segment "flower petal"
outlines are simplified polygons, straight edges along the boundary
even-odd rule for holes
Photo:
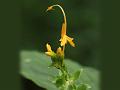
[[[51,46],[47,43],[46,46],[48,52],[52,52]]]
[[[65,34],[66,36],[66,26],[64,22],[62,25],[61,36],[62,38]]]
[[[67,36],[66,35],[67,40],[70,44],[71,46],[75,47],[75,43],[73,42],[73,38],[71,38]]]
[[[72,41],[67,41],[69,42],[71,46],[75,47],[75,43]]]
[[[60,39],[61,43],[61,46],[64,46],[67,42],[66,35],[64,35],[63,38]]]
[[[57,54],[62,52],[62,50],[60,46],[57,50]]]
[[[51,56],[54,54],[51,52],[45,52],[46,55]]]

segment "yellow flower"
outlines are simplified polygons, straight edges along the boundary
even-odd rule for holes
[[[67,24],[63,23],[61,33],[61,37],[60,42],[61,40],[61,46],[66,46],[64,45],[68,43],[66,42],[69,42],[71,46],[75,47],[75,45],[73,41],[73,38],[67,36],[66,33],[66,25]]]
[[[64,53],[62,49],[61,48],[60,46],[57,50],[57,52],[56,52],[58,56],[64,56]]]
[[[49,56],[54,56],[55,54],[52,50],[50,45],[48,43],[46,44],[47,52],[44,53]]]
[[[44,53],[49,56],[53,56],[57,55],[60,56],[64,56],[63,49],[62,51],[61,47],[58,48],[55,54],[54,50],[53,52],[51,48],[51,47],[48,43],[46,44],[47,52]]]

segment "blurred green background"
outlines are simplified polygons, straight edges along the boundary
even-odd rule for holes
[[[61,26],[63,21],[63,17],[61,13],[60,9],[56,8],[56,10],[47,12],[48,13],[45,12],[48,6],[55,4],[59,4],[64,8],[67,18],[67,24],[68,22],[67,28],[67,32],[68,36],[73,37],[76,45],[76,47],[74,48],[69,45],[66,46],[66,51],[65,49],[66,56],[64,57],[69,58],[83,65],[92,67],[98,69],[99,69],[100,65],[100,50],[99,46],[100,36],[100,31],[99,26],[100,20],[99,5],[99,1],[97,0],[23,0],[22,13],[23,30],[22,33],[22,50],[35,50],[45,52],[46,50],[46,43],[50,43],[54,51],[59,46],[59,42],[60,36]]]

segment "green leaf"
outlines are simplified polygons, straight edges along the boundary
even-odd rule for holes
[[[83,84],[79,86],[78,86],[77,90],[87,90],[87,86]]]
[[[52,81],[56,78],[55,77],[59,75],[58,70],[55,68],[48,68],[48,66],[52,63],[50,57],[49,57],[42,53],[35,51],[22,51],[20,55],[21,62],[20,63],[20,71],[21,75],[28,79],[33,81],[33,82],[39,86],[47,89],[48,90],[58,90],[58,88],[54,85]],[[78,70],[83,69],[83,73],[82,71],[80,78],[77,80],[77,84],[80,85],[80,83],[84,83],[90,85],[91,87],[92,88],[88,90],[100,90],[99,87],[99,72],[96,70],[92,68],[88,67],[84,67],[80,65],[79,64],[67,59],[65,59],[65,62],[67,66],[68,70],[71,73],[69,74],[74,74],[72,73]],[[76,77],[77,77],[79,73],[77,71]]]
[[[74,90],[74,87],[71,85],[69,85],[68,88],[68,90]]]
[[[58,87],[62,86],[65,82],[64,78],[58,78],[56,81],[55,85]]]
[[[68,85],[68,90],[76,90],[76,85],[72,84]]]
[[[82,84],[78,86],[77,90],[87,90],[91,88],[89,85],[85,84]]]
[[[73,74],[72,79],[73,80],[77,80],[78,79],[80,75],[80,71],[77,71]]]

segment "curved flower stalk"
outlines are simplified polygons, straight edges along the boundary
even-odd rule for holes
[[[56,4],[58,5],[53,5],[49,7],[47,7],[49,8],[45,11],[54,10],[54,7],[59,7],[61,10],[63,15],[64,21],[62,25],[61,33],[61,37],[59,41],[61,42],[60,45],[63,46],[63,51],[64,53],[65,46],[67,43],[68,41],[70,45],[74,47],[75,47],[75,45],[73,41],[73,38],[70,37],[66,35],[67,26],[67,22],[65,13],[63,9],[60,5]]]
[[[57,75],[57,79],[55,81],[55,85],[61,90],[87,90],[85,89],[86,87],[83,89],[79,89],[83,87],[83,85],[79,86],[76,85],[75,81],[79,78],[80,72],[80,71],[75,72],[73,75],[70,75],[67,70],[67,68],[64,62],[64,58],[65,54],[64,53],[65,49],[65,45],[68,43],[73,47],[75,47],[75,45],[73,41],[73,38],[72,38],[68,36],[66,31],[67,29],[67,22],[65,13],[63,9],[60,5],[56,4],[58,5],[53,5],[49,7],[48,8],[46,11],[54,10],[56,8],[54,7],[59,7],[62,12],[64,21],[63,20],[61,32],[61,37],[59,41],[60,41],[60,45],[57,49],[56,52],[53,51],[51,47],[47,42],[46,46],[47,50],[45,53],[47,55],[51,57],[52,62],[51,66],[56,67],[59,71],[60,69],[60,73],[61,73],[58,77]]]

